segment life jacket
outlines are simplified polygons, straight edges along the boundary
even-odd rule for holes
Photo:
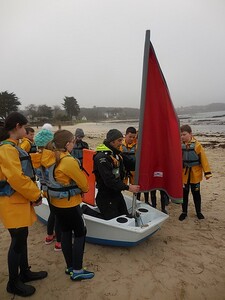
[[[37,151],[37,146],[33,143],[31,143],[31,147],[29,153],[36,153]]]
[[[27,138],[26,137],[26,141],[29,142],[30,146],[30,149],[28,153],[30,154],[31,153],[36,153],[37,151],[37,147],[34,142],[32,142]],[[21,145],[23,143],[23,139],[20,143]]]
[[[122,144],[122,152],[130,155],[135,155],[136,149],[136,144],[135,144],[130,148],[124,144]]]
[[[195,142],[191,142],[188,149],[186,146],[186,144],[182,144],[183,163],[183,166],[188,168],[192,168],[190,167],[200,165],[200,159],[196,152],[195,151]]]
[[[136,159],[135,155],[136,151],[136,144],[135,144],[130,148],[124,144],[122,144],[122,154],[124,162],[124,165],[127,172],[130,173],[130,171],[135,171],[135,167]]]
[[[40,182],[40,187],[42,191],[47,192],[47,187],[45,179],[46,175],[45,177],[45,169],[42,167],[35,169],[36,176],[37,176]]]
[[[113,156],[112,151],[112,150],[108,148],[108,147],[103,144],[100,144],[96,149],[97,153],[96,154],[99,152],[103,152],[103,153],[111,158],[113,168],[112,171],[113,175],[117,178],[119,178],[121,176],[120,169],[120,161],[124,160],[120,154],[116,154],[116,157]]]
[[[64,185],[56,181],[54,177],[54,173],[56,166],[56,164],[54,164],[44,170],[46,171],[41,174],[44,175],[44,179],[43,180],[46,185],[47,189],[47,192],[49,197],[62,199],[63,198],[68,198],[68,202],[70,199],[70,197],[81,193],[82,192],[80,188],[79,189],[76,183],[77,182],[72,181],[71,184],[67,185]],[[62,159],[67,156],[64,156]]]
[[[88,149],[88,144],[86,142],[80,141],[77,143],[75,143],[74,147],[71,153],[70,154],[75,158],[79,160],[82,166],[83,160],[83,149]]]
[[[19,153],[19,157],[20,159],[21,165],[24,175],[28,176],[29,177],[34,181],[35,181],[35,174],[34,169],[32,164],[31,159],[28,153],[21,148],[16,145],[12,142],[8,141],[3,141],[0,143],[0,147],[1,146],[5,144],[9,144],[16,148]],[[0,196],[11,196],[15,191],[6,180],[1,180],[0,183]]]

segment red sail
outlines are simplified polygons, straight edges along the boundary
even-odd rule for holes
[[[163,190],[175,201],[179,202],[183,199],[182,182],[182,157],[180,135],[179,122],[170,97],[169,91],[155,54],[154,49],[150,41],[150,32],[146,31],[146,36],[145,53],[143,73],[142,94],[140,114],[139,130],[138,147],[136,161],[136,175],[135,180],[140,186],[142,191],[147,191],[157,189]]]

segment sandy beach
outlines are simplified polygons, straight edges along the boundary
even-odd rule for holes
[[[203,143],[212,170],[213,176],[209,181],[204,180],[201,185],[202,203],[202,211],[205,216],[205,220],[198,220],[195,214],[193,202],[190,195],[189,213],[188,218],[181,223],[178,219],[181,209],[181,205],[170,203],[167,208],[170,217],[164,224],[159,232],[141,244],[133,248],[115,248],[90,244],[86,244],[84,259],[84,266],[96,272],[94,279],[81,282],[72,282],[64,272],[65,264],[62,252],[54,252],[54,244],[48,245],[43,244],[46,233],[46,226],[38,221],[29,229],[29,260],[33,270],[47,270],[49,274],[46,279],[32,283],[38,289],[32,297],[33,300],[61,299],[92,300],[140,300],[149,299],[154,300],[209,299],[220,300],[225,299],[225,236],[224,232],[225,224],[225,139],[224,135],[202,135],[196,137]],[[23,299],[18,296],[14,297],[6,292],[6,286],[8,278],[7,261],[7,255],[10,239],[8,231],[4,229],[0,222],[0,243],[1,247],[0,258],[0,299]],[[84,124],[77,126],[72,126],[68,129],[74,132],[76,127],[82,127],[86,134],[85,139],[93,149],[102,141],[110,125]],[[161,203],[158,199],[158,209]],[[127,124],[120,126],[128,127]]]

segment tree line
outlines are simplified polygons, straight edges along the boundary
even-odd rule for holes
[[[91,108],[80,108],[77,99],[72,96],[72,97],[65,96],[61,104],[62,108],[58,105],[51,106],[45,105],[41,105],[31,104],[26,106],[24,110],[18,110],[21,103],[15,93],[9,93],[5,91],[0,93],[0,119],[5,119],[9,113],[15,111],[19,111],[25,115],[28,119],[31,124],[40,124],[47,121],[51,121],[53,123],[57,123],[67,121],[74,121],[78,120],[87,121],[94,121],[111,120],[115,119],[119,120],[128,119],[139,119],[139,109],[132,108],[128,108],[100,107],[94,106]]]

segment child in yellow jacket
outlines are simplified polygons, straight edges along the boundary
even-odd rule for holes
[[[42,199],[41,192],[34,181],[34,174],[29,155],[17,145],[20,139],[25,135],[25,126],[27,123],[27,119],[19,113],[15,112],[9,115],[6,119],[3,128],[0,128],[0,215],[0,219],[9,232],[11,237],[11,242],[8,253],[8,258],[9,280],[7,286],[7,292],[24,297],[32,295],[35,291],[35,287],[24,283],[31,281],[45,278],[48,273],[44,271],[36,272],[32,272],[29,267],[27,251],[28,226],[32,225],[37,218],[33,206],[41,204]]]
[[[24,137],[19,145],[20,147],[28,153],[35,153],[37,149],[36,150],[36,145],[34,143],[34,136],[35,132],[33,128],[29,127],[27,127],[25,128],[26,132],[26,136]]]
[[[206,155],[204,150],[202,146],[192,135],[192,128],[188,125],[182,125],[181,128],[182,152],[183,154],[183,196],[182,213],[179,218],[180,221],[182,221],[187,217],[188,203],[188,198],[189,190],[191,189],[195,206],[195,208],[198,219],[204,219],[204,215],[201,212],[201,201],[200,186],[200,182],[203,178],[203,172],[206,179],[209,179],[212,175]]]
[[[70,275],[70,280],[77,281],[85,279],[90,279],[94,277],[94,273],[83,268],[83,258],[86,233],[86,228],[80,203],[82,202],[82,193],[87,192],[89,188],[87,179],[84,173],[80,168],[78,161],[70,155],[71,152],[74,146],[75,139],[72,133],[66,130],[57,130],[54,135],[53,140],[48,143],[42,153],[41,164],[45,169],[46,182],[48,191],[49,200],[52,206],[52,210],[55,214],[58,220],[62,232],[61,243],[63,253],[66,263],[66,274]],[[74,244],[73,241],[73,235],[74,237]]]

